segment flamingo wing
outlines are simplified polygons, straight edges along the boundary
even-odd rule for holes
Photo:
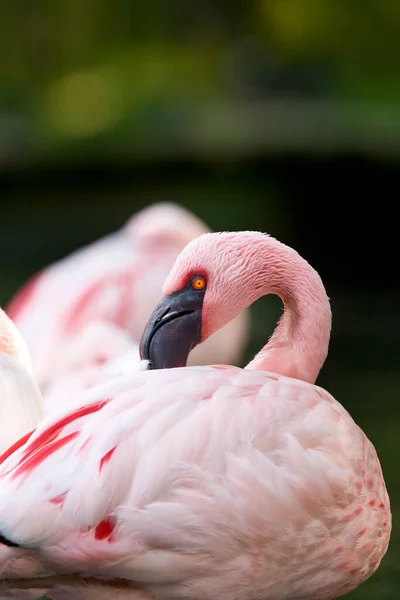
[[[6,538],[22,546],[37,549],[59,572],[70,571],[145,583],[154,593],[167,584],[173,597],[182,597],[183,590],[191,589],[195,597],[209,597],[217,588],[222,598],[230,598],[233,590],[248,586],[277,599],[283,582],[292,593],[306,590],[310,598],[320,598],[322,590],[349,589],[377,567],[388,537],[387,498],[374,449],[342,406],[324,391],[309,384],[272,374],[242,370],[231,367],[198,367],[133,374],[88,391],[73,408],[46,419],[20,446],[11,450],[0,466],[0,531]],[[363,477],[364,462],[376,463],[376,478],[366,481]]]

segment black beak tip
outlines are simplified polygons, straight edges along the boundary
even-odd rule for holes
[[[149,360],[149,370],[181,367],[186,366],[188,357],[191,351],[201,340],[201,310],[194,310],[176,309],[165,312],[165,304],[170,299],[164,299],[151,316],[144,330],[139,346],[139,352],[141,360]]]

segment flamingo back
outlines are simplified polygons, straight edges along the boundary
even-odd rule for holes
[[[216,366],[139,373],[120,378],[86,392],[75,405],[44,420],[29,439],[4,460],[0,468],[0,533],[20,544],[38,549],[39,555],[55,572],[79,572],[102,578],[120,578],[139,583],[159,598],[218,598],[229,600],[265,598],[330,600],[350,591],[375,572],[387,548],[391,526],[389,502],[375,449],[344,408],[320,387],[271,373]]]

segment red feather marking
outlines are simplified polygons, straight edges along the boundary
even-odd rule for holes
[[[54,497],[49,500],[50,503],[55,504],[62,504],[66,498],[67,492],[64,492]]]
[[[94,361],[96,365],[100,366],[107,362],[108,358],[106,355],[99,355],[95,357]]]
[[[92,308],[97,296],[101,295],[102,291],[109,286],[113,286],[118,289],[118,299],[115,305],[108,306],[106,315],[104,310],[96,316],[121,326],[125,326],[130,313],[132,309],[132,290],[135,270],[125,272],[113,277],[104,278],[94,282],[87,288],[69,312],[69,316],[65,321],[65,333],[76,333],[84,325],[89,321],[93,319],[93,312]]]
[[[96,526],[94,535],[96,540],[103,540],[110,537],[114,530],[115,526],[115,519],[111,517],[103,520]]]
[[[76,333],[85,322],[85,313],[90,305],[91,302],[102,288],[104,285],[104,279],[102,280],[96,281],[90,285],[71,308],[69,316],[65,321],[65,333]]]
[[[100,461],[99,472],[101,472],[104,465],[108,463],[111,458],[113,454],[116,449],[116,447],[115,447],[110,450],[102,457]]]
[[[88,437],[81,446],[78,451],[77,454],[80,454],[88,445],[91,440],[91,437]]]
[[[32,430],[32,431],[26,434],[17,441],[6,450],[0,457],[0,465],[12,454],[26,443],[34,432],[34,430]]]
[[[13,472],[12,479],[16,479],[19,476],[25,473],[30,472],[53,453],[78,436],[79,432],[73,432],[65,436],[47,444],[35,453],[30,455],[26,460],[22,460],[17,468]]]
[[[61,433],[62,429],[74,421],[80,418],[101,410],[109,401],[109,398],[77,409],[53,424],[40,434],[26,449],[24,455],[24,459],[34,453],[46,444],[51,442]]]
[[[33,296],[38,284],[39,280],[44,272],[45,271],[41,270],[30,278],[26,284],[21,288],[11,300],[6,310],[7,314],[12,320],[16,319]]]
[[[108,403],[110,399],[106,399],[78,409],[54,423],[44,431],[26,447],[17,467],[13,472],[13,479],[25,472],[30,471],[51,454],[76,437],[80,432],[74,432],[56,440],[57,437],[65,427],[75,420],[98,411]],[[7,450],[5,454],[10,453],[22,445],[26,440],[23,438],[16,443],[17,448]],[[2,475],[8,475],[12,471],[8,471]],[[34,433],[30,432],[27,439]]]
[[[121,288],[120,293],[119,304],[114,319],[114,323],[122,327],[126,325],[130,313],[132,309],[133,299],[132,295],[133,281],[133,275],[134,271],[122,273],[118,277],[116,283]]]

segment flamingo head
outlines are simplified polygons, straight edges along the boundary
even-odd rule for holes
[[[259,232],[205,233],[188,244],[179,255],[163,287],[163,298],[152,314],[145,328],[140,345],[140,357],[150,361],[150,368],[169,368],[186,365],[187,359],[191,350],[233,319],[263,294],[265,289],[265,261],[260,254],[260,246],[265,246],[271,238]]]
[[[125,226],[128,236],[138,244],[141,248],[145,248],[153,251],[164,251],[168,249],[177,253],[185,247],[190,241],[210,230],[204,222],[189,211],[184,208],[173,203],[165,202],[160,202],[149,206],[134,215]]]

